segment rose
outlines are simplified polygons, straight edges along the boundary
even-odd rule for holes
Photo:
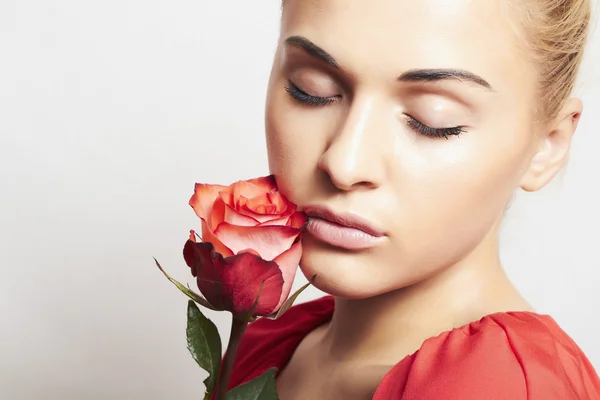
[[[197,183],[189,203],[201,220],[202,230],[202,242],[197,242],[194,230],[184,248],[184,258],[197,282],[198,287],[209,303],[217,310],[227,310],[238,316],[253,309],[252,316],[268,316],[278,311],[290,293],[302,251],[301,242],[301,230],[306,221],[305,215],[297,211],[297,207],[278,192],[273,175],[254,179],[235,182],[229,186],[202,184]]]
[[[279,193],[273,175],[254,179],[236,182],[229,186],[196,184],[194,193],[189,202],[201,221],[202,238],[199,242],[193,229],[183,251],[184,258],[192,273],[202,294],[197,293],[169,276],[155,258],[156,265],[169,281],[190,298],[188,302],[186,335],[189,351],[200,367],[210,374],[204,382],[206,387],[205,399],[211,399],[215,394],[217,400],[229,398],[277,398],[276,391],[275,370],[271,369],[253,380],[228,391],[230,379],[240,342],[247,326],[258,317],[278,318],[290,308],[300,293],[311,284],[307,284],[290,296],[291,289],[302,253],[301,232],[307,217],[297,210],[296,206]],[[228,345],[222,359],[222,345],[219,332],[215,324],[204,316],[196,304],[218,311],[231,311],[232,322]],[[258,387],[266,390],[258,397],[256,391]]]

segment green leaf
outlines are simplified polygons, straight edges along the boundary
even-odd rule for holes
[[[212,394],[215,390],[220,368],[222,353],[222,345],[218,330],[214,323],[204,316],[196,304],[192,300],[188,301],[186,334],[187,338],[188,349],[194,359],[200,367],[209,373],[208,377],[204,382],[208,394]]]
[[[277,370],[276,368],[271,368],[260,376],[251,381],[237,387],[228,392],[226,398],[228,400],[279,400],[276,390],[276,383],[275,374]]]
[[[273,319],[277,319],[281,317],[287,310],[293,306],[293,304],[299,295],[309,286],[313,283],[317,275],[315,274],[310,281],[299,289],[291,296],[285,301],[277,312],[277,313],[269,317],[269,318]]]
[[[155,263],[162,273],[182,292],[191,299],[197,303],[205,307],[214,311],[220,311],[210,304],[205,298],[191,290],[192,289],[187,288],[182,284],[168,275],[161,266],[158,261],[154,258]]]

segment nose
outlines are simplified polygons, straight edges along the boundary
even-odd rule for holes
[[[335,134],[330,142],[328,147],[319,160],[319,168],[327,174],[334,185],[341,190],[348,191],[360,188],[375,188],[381,185],[385,176],[385,168],[386,148],[390,149],[390,143],[386,144],[386,118],[378,113],[375,99],[371,98],[356,99],[350,108],[346,118],[342,123],[340,128]]]

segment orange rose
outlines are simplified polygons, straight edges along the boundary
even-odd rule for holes
[[[197,282],[199,289],[211,305],[218,309],[231,311],[235,315],[246,313],[251,309],[258,296],[261,285],[260,299],[252,316],[267,316],[277,311],[289,296],[302,252],[301,241],[301,230],[306,221],[305,215],[297,211],[297,207],[278,192],[273,175],[245,181],[238,181],[227,187],[219,185],[197,184],[189,203],[201,220],[202,230],[202,242],[197,242],[193,230],[184,248],[184,258]]]

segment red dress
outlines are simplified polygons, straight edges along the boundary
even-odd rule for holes
[[[600,380],[593,367],[581,350],[550,316],[527,312],[508,312],[488,315],[477,321],[426,340],[417,352],[404,358],[389,371],[376,390],[373,400],[595,400],[600,400]],[[284,368],[303,338],[311,331],[331,318],[334,307],[334,297],[328,296],[294,306],[278,320],[260,319],[249,326],[241,343],[230,383],[230,389],[260,375],[269,368],[276,367],[280,370]]]

